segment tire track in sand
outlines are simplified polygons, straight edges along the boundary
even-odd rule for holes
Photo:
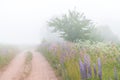
[[[39,53],[33,51],[32,54],[33,52],[32,65],[32,70],[30,74],[26,80],[57,80],[56,76],[55,75],[53,70],[45,58]]]
[[[21,53],[17,55],[11,62],[8,66],[8,67],[3,73],[0,78],[0,80],[19,80],[20,76],[21,75],[24,68],[24,64],[26,55],[25,53]]]

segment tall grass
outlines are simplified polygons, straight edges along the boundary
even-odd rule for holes
[[[96,43],[92,43],[92,45],[89,41],[87,42],[69,43],[70,42],[60,43],[46,43],[41,44],[40,49],[41,53],[42,51],[43,53],[54,68],[55,69],[56,69],[58,74],[62,77],[62,80],[97,80],[110,80],[110,79],[114,80],[118,80],[120,73],[120,48],[119,44],[107,43],[102,43],[98,42]]]
[[[10,62],[15,56],[18,51],[17,49],[12,48],[8,47],[10,48],[6,47],[8,48],[4,47],[0,47],[0,69],[1,69],[10,63]]]

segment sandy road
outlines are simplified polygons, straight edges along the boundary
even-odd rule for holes
[[[31,51],[33,55],[31,63],[32,64],[32,68],[29,75],[28,75],[26,79],[23,80],[57,80],[56,76],[55,75],[53,70],[47,61],[40,53],[33,51]],[[16,56],[11,62],[8,66],[7,68],[3,73],[0,78],[0,80],[20,80],[21,76],[23,73],[25,64],[26,56],[27,52],[23,52],[25,53],[21,53]]]
[[[17,55],[8,66],[8,67],[3,73],[0,78],[0,80],[19,80],[21,74],[24,68],[25,57],[25,53],[21,53]]]
[[[41,54],[36,52],[32,52],[33,54],[32,65],[32,69],[31,73],[27,79],[25,80],[57,80],[56,76],[55,76],[54,72],[47,61]]]

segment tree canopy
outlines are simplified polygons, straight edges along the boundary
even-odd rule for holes
[[[52,27],[52,31],[56,33],[59,33],[62,38],[68,41],[72,41],[73,42],[79,40],[83,41],[88,40],[93,41],[108,42],[108,41],[113,42],[119,42],[119,38],[115,35],[109,27],[105,26],[95,27],[97,26],[93,24],[91,20],[87,19],[85,15],[82,13],[80,13],[75,10],[71,11],[69,11],[68,14],[64,14],[60,17],[56,17],[51,19],[48,23],[49,27]]]
[[[94,29],[92,33],[91,32],[91,36],[93,40],[94,41],[107,42],[117,42],[118,44],[119,40],[118,36],[115,35],[112,31],[109,26],[99,26],[95,28]]]
[[[73,41],[71,42],[78,40],[88,40],[90,38],[90,34],[93,29],[93,25],[91,20],[87,19],[85,15],[82,13],[81,14],[75,10],[71,11],[69,11],[68,14],[64,14],[60,17],[58,17],[51,19],[48,23],[49,26],[53,28],[52,32],[53,30],[53,32],[57,32],[60,34],[60,38],[61,37],[68,41]]]

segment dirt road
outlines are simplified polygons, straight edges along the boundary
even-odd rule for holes
[[[57,80],[56,76],[55,75],[53,70],[47,61],[40,53],[33,51],[32,52],[33,57],[32,59],[32,63],[31,61],[32,65],[32,68],[30,72],[30,76],[29,74],[28,77],[25,79],[23,80]],[[8,66],[8,67],[3,73],[0,78],[0,80],[20,80],[20,78],[24,69],[26,54],[27,53],[22,53],[20,54],[13,59],[12,61]]]
[[[32,65],[32,69],[31,73],[28,78],[27,80],[57,80],[57,79],[52,69],[48,63],[42,55],[39,54],[41,53],[33,52],[33,56]]]
[[[18,57],[17,55],[8,66],[8,67],[3,73],[0,78],[0,80],[19,80],[20,76],[18,75],[21,75],[22,72],[24,67],[25,57],[25,53],[20,53],[19,55],[18,53]]]

